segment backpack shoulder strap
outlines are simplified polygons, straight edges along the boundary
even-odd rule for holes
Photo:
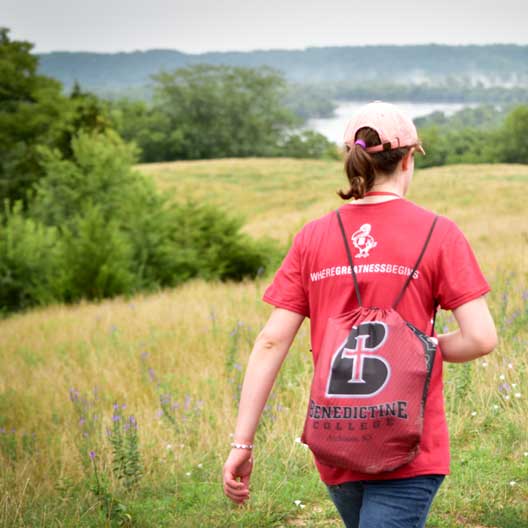
[[[356,274],[354,269],[354,265],[351,252],[349,246],[344,228],[339,209],[337,209],[336,212],[339,225],[342,235],[347,255],[351,268],[351,272],[354,284],[358,305],[362,306],[361,298]]]
[[[418,258],[414,266],[412,271],[408,277],[403,287],[393,303],[392,308],[395,309],[399,303],[408,286],[422,259],[424,255],[430,240],[437,221],[438,219],[438,215],[435,216],[426,239]]]

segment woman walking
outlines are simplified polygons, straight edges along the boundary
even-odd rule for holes
[[[265,404],[285,356],[305,316],[310,318],[312,352],[316,369],[302,440],[311,448],[319,474],[347,528],[423,528],[434,497],[449,469],[449,441],[443,402],[442,361],[467,362],[491,352],[497,343],[496,331],[484,296],[490,289],[466,239],[455,223],[404,199],[413,178],[415,152],[424,154],[413,122],[394,105],[377,101],[361,107],[345,131],[346,158],[345,167],[350,189],[338,193],[347,202],[336,211],[306,224],[294,238],[293,244],[262,299],[276,308],[257,338],[247,365],[232,448],[223,470],[224,493],[237,504],[248,500],[254,435]],[[434,335],[434,317],[438,306],[453,312],[459,329],[445,334]],[[410,356],[411,346],[421,350],[420,391],[411,379],[416,369]],[[408,391],[404,398],[392,396],[395,388]],[[349,321],[346,334],[337,335],[345,319]],[[405,343],[391,336],[409,334]],[[365,319],[349,323],[361,313]],[[413,412],[412,397],[418,398]]]

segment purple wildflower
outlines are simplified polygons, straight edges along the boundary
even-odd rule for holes
[[[507,383],[501,383],[498,388],[499,392],[506,394],[511,391],[511,386]]]
[[[506,324],[509,325],[513,323],[521,314],[520,310],[516,310],[511,314],[512,315],[505,320]]]
[[[192,397],[188,394],[185,395],[184,408],[185,410],[189,410],[190,406],[191,398]]]
[[[95,459],[96,455],[97,454],[93,451],[90,451],[89,454],[91,460],[93,461]]]
[[[242,371],[242,367],[239,363],[235,363],[234,366],[235,369],[239,371]]]
[[[71,401],[75,403],[76,402],[78,401],[79,397],[79,393],[76,389],[72,387],[69,391]]]
[[[112,418],[113,422],[118,422],[120,420],[120,416],[118,415],[113,415]]]
[[[79,421],[79,425],[82,426],[86,423],[86,419],[83,417],[81,417]]]
[[[114,403],[113,405],[113,409],[116,410],[120,409],[119,408],[119,404],[118,403]]]
[[[153,383],[156,380],[156,376],[154,371],[152,367],[149,367],[148,372],[150,379]]]

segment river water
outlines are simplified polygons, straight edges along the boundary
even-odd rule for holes
[[[311,119],[306,123],[305,128],[312,129],[324,135],[330,140],[338,144],[342,144],[343,140],[343,135],[349,120],[356,110],[365,104],[365,101],[339,101],[333,117],[327,118],[317,118]],[[465,103],[447,103],[443,102],[437,103],[415,103],[406,101],[392,103],[399,107],[413,119],[424,116],[436,111],[442,111],[447,115],[451,115],[465,107],[477,105]]]

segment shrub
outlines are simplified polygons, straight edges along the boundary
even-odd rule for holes
[[[93,299],[100,299],[121,294],[131,293],[136,289],[137,279],[132,269],[132,255],[133,251],[130,241],[120,229],[116,219],[106,220],[99,205],[87,204],[83,209],[83,214],[76,216],[63,232],[63,250],[61,262],[64,279],[62,296],[65,301],[74,301],[82,298]]]
[[[25,218],[22,213],[22,201],[17,201],[11,209],[6,200],[5,205],[5,216],[0,226],[0,313],[4,313],[35,305],[48,303],[60,297],[60,291],[57,290],[56,273],[60,249],[57,231],[54,227],[47,227],[29,218]]]
[[[19,204],[11,213],[6,206],[5,233],[0,233],[1,280],[4,287],[0,296],[5,312],[55,300],[71,302],[84,298],[95,299],[176,285],[194,277],[223,280],[237,280],[255,276],[269,266],[277,265],[280,254],[276,245],[269,241],[255,241],[241,232],[242,221],[206,204],[170,205],[166,196],[159,193],[151,180],[131,168],[137,154],[135,148],[124,143],[115,132],[91,133],[81,131],[72,141],[72,158],[65,159],[59,150],[40,149],[46,174],[35,186],[26,218]]]

